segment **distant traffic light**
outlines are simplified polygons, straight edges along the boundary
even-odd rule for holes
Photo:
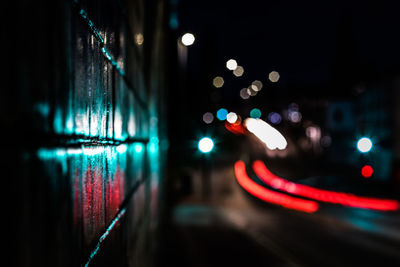
[[[370,138],[364,137],[363,137],[359,139],[357,143],[357,149],[362,153],[366,153],[370,151],[372,149],[373,145],[373,144]]]
[[[203,153],[208,153],[212,151],[214,147],[214,143],[212,139],[208,137],[205,137],[201,139],[200,140],[198,143],[198,149]]]

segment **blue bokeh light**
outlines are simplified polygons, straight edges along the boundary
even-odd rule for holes
[[[222,108],[218,110],[216,115],[218,119],[222,121],[226,119],[228,112],[226,109]]]

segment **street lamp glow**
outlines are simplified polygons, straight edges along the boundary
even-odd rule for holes
[[[181,41],[183,45],[188,46],[192,45],[194,43],[195,39],[194,35],[191,33],[186,33],[181,37]]]
[[[359,140],[357,143],[357,149],[362,153],[366,153],[370,151],[372,149],[373,145],[371,139],[367,138],[368,137],[364,137],[360,139]]]
[[[214,143],[212,139],[208,137],[205,137],[201,139],[198,144],[198,149],[203,153],[207,153],[211,152],[214,146]]]

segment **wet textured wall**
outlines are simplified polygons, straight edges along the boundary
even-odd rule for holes
[[[6,213],[10,224],[7,228],[10,235],[9,247],[11,251],[13,266],[152,266],[159,209],[159,193],[164,159],[165,127],[163,120],[164,103],[163,50],[164,1],[69,1],[18,1],[16,6],[4,8],[13,14],[8,22],[5,35],[8,67],[4,74],[5,84],[1,99],[1,118],[6,140],[3,151],[7,158],[3,173],[7,175],[7,199],[13,198]]]

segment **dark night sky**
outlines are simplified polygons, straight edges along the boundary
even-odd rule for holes
[[[400,43],[398,11],[400,6],[397,1],[296,1],[292,0],[280,1],[237,1],[217,0],[189,1],[180,0],[178,12],[181,32],[190,31],[196,35],[197,39],[196,45],[192,47],[190,61],[194,73],[199,72],[200,79],[210,79],[199,70],[208,62],[213,74],[233,77],[225,68],[225,63],[230,57],[235,59],[245,68],[245,75],[235,81],[235,91],[257,79],[267,83],[268,73],[273,70],[279,71],[281,75],[280,83],[288,93],[295,87],[312,90],[344,77],[354,76],[362,77],[381,74],[400,66]],[[337,91],[350,89],[345,86]]]

